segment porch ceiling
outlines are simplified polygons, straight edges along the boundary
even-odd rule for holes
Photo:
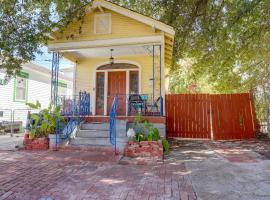
[[[108,58],[112,55],[110,49],[113,49],[113,57],[117,59],[117,57],[127,56],[146,55],[152,56],[153,52],[153,46],[151,45],[145,45],[141,46],[122,46],[104,47],[88,48],[84,49],[80,49],[65,51],[62,53],[71,54],[78,59],[91,58]],[[155,46],[155,55],[159,56],[159,48]]]

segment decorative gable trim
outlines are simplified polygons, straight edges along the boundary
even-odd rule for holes
[[[112,32],[112,18],[111,13],[96,13],[94,17],[94,34],[111,34]],[[97,31],[97,25],[98,25],[97,23],[98,17],[103,17],[101,16],[107,17],[105,16],[109,17],[108,32],[100,33]]]

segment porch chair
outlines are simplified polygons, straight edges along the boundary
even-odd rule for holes
[[[129,96],[129,102],[128,100],[129,107],[129,111],[128,113],[130,114],[133,108],[136,112],[145,112],[146,108],[146,103],[144,102],[146,102],[148,98],[147,95],[145,95],[133,94]]]

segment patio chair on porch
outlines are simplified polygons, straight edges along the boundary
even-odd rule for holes
[[[129,106],[128,106],[129,108],[128,113],[131,114],[133,110],[134,112],[135,110],[135,114],[136,113],[140,112],[145,113],[146,107],[147,96],[145,95],[133,94],[129,96],[129,98],[128,102]]]

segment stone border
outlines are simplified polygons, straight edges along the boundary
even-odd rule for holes
[[[47,138],[41,138],[29,139],[29,137],[25,137],[24,140],[24,149],[27,150],[45,150],[49,149],[49,139]]]
[[[124,151],[124,156],[129,157],[133,157],[131,158],[138,157],[143,157],[154,158],[163,159],[163,148],[162,143],[159,139],[159,141],[143,141],[139,142],[133,141],[129,141]]]

